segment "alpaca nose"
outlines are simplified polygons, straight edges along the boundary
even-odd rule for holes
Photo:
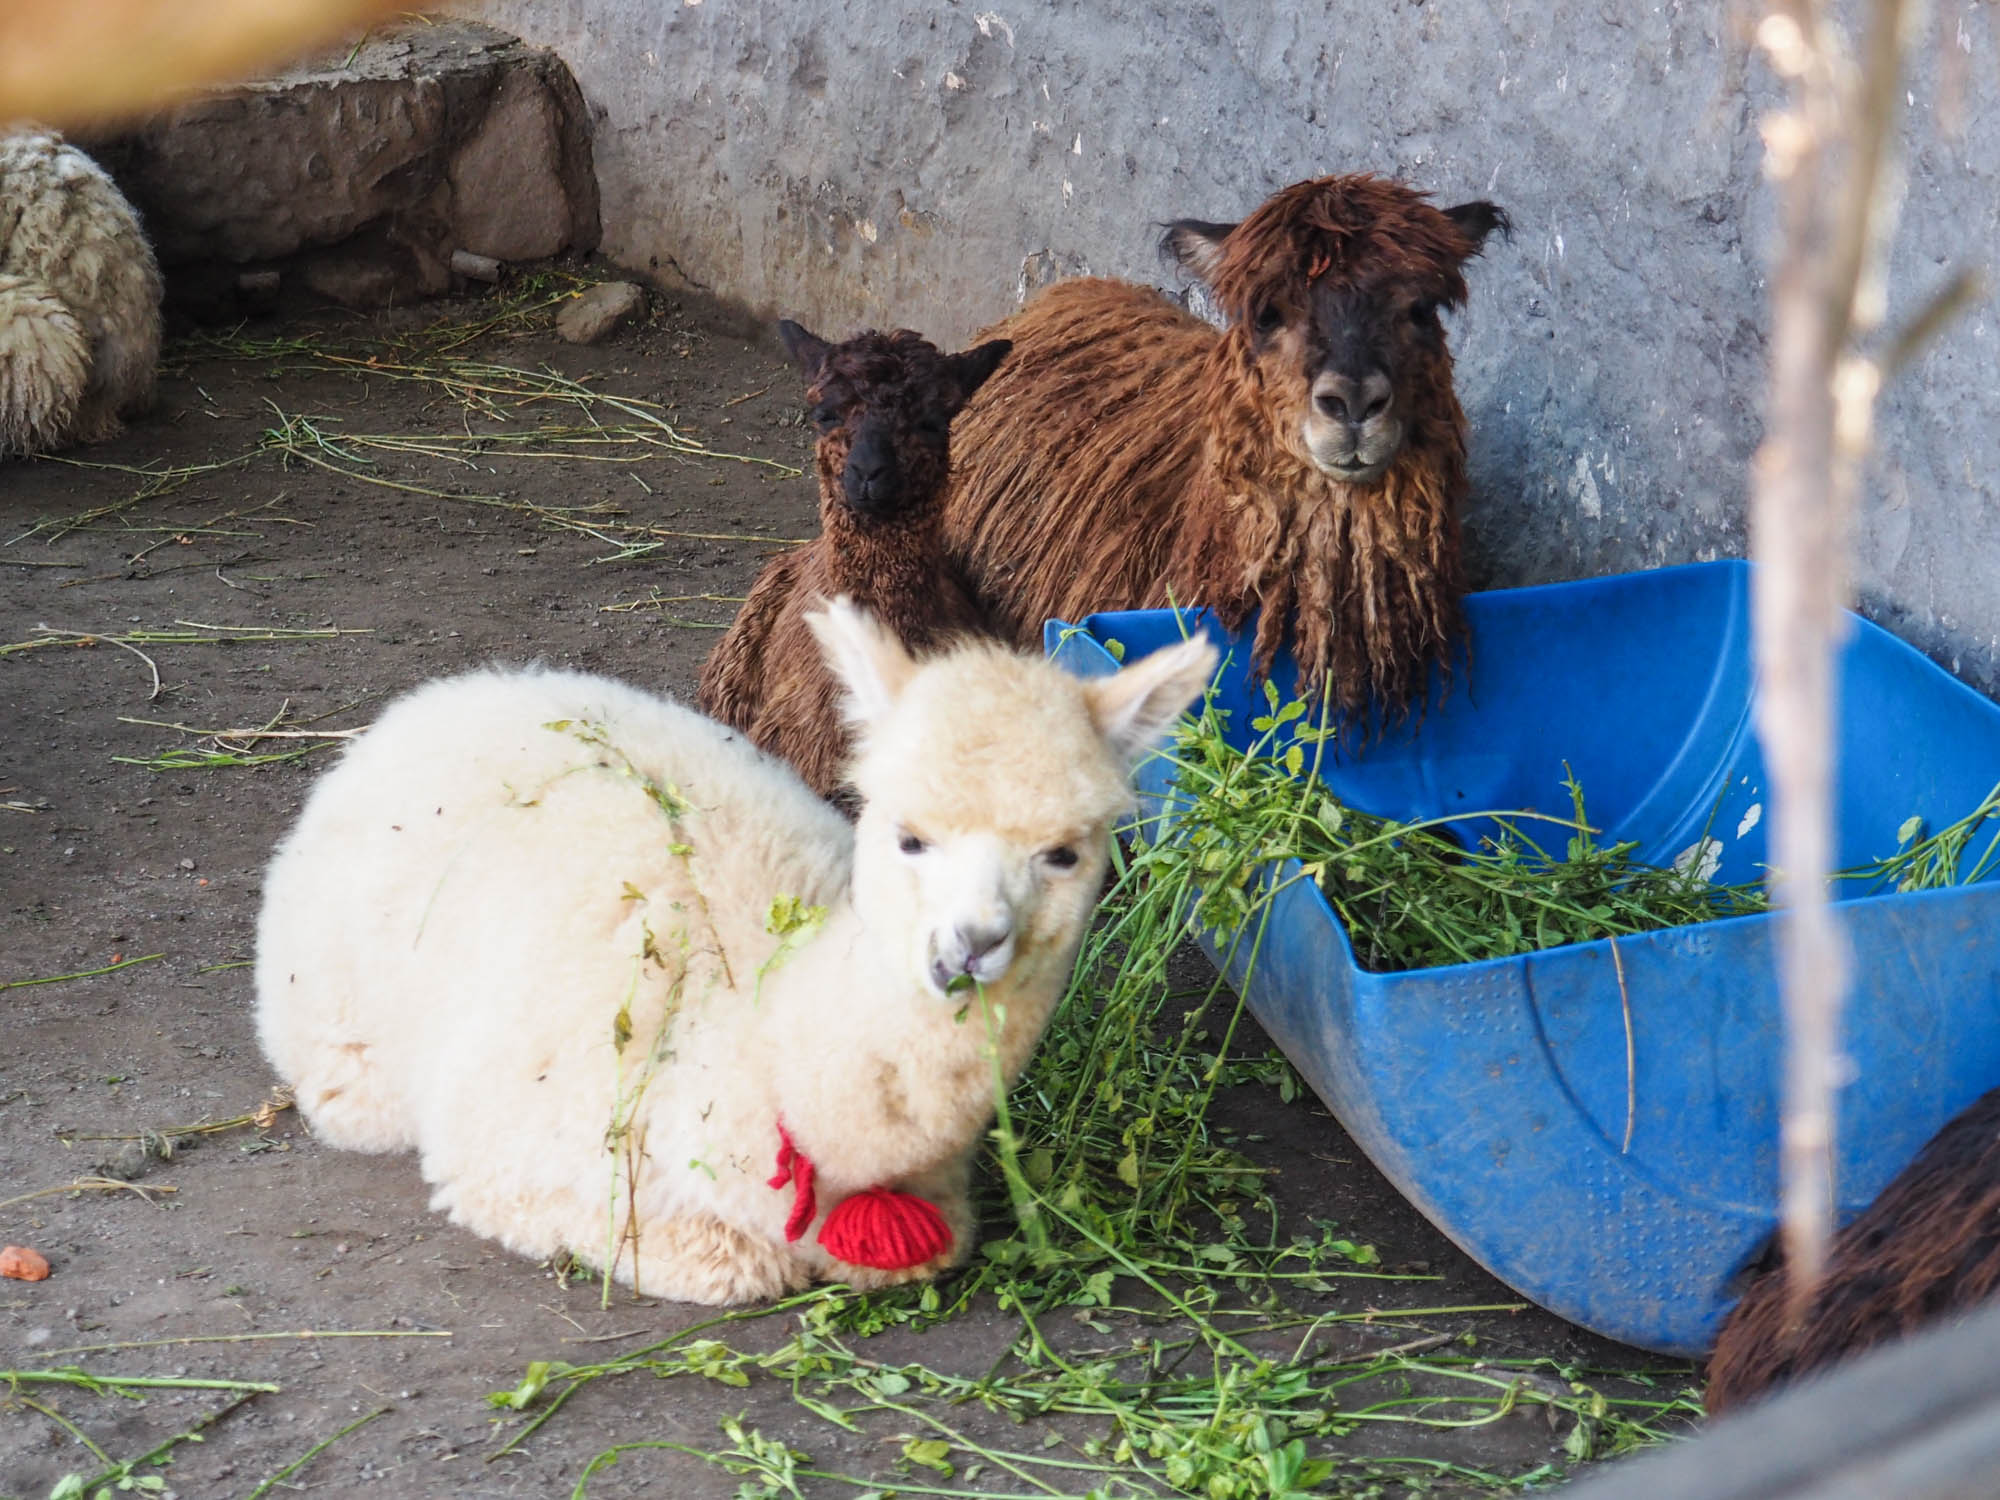
[[[998,978],[1011,954],[1007,951],[1012,935],[1011,922],[1003,918],[995,923],[953,927],[948,938],[933,940],[932,976],[940,991],[947,991],[960,979],[968,976],[982,982],[990,982]]]
[[[965,954],[965,965],[968,970],[1003,946],[1011,936],[1011,923],[1004,921],[991,926],[958,928],[955,934],[963,946]]]
[[[1358,429],[1388,412],[1393,398],[1393,388],[1386,374],[1379,370],[1371,370],[1360,378],[1331,371],[1322,372],[1314,382],[1313,394],[1316,405],[1325,416],[1345,424],[1352,429]]]
[[[897,465],[894,450],[871,432],[859,438],[850,450],[842,478],[843,488],[850,502],[858,506],[887,501],[897,482]]]

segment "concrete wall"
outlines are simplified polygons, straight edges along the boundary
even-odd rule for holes
[[[1472,303],[1452,329],[1472,432],[1477,501],[1467,517],[1478,577],[1492,583],[1533,582],[1742,552],[1746,463],[1759,438],[1767,319],[1762,268],[1772,218],[1754,118],[1773,90],[1745,40],[1747,8],[1719,0],[1373,0],[1188,0],[932,0],[492,0],[476,13],[560,52],[593,108],[606,252],[624,264],[822,325],[905,324],[960,339],[1040,281],[1079,270],[1164,281],[1155,225],[1170,217],[1234,218],[1286,182],[1332,170],[1372,169],[1404,177],[1450,201],[1487,195],[1512,211],[1518,234],[1472,270]],[[1879,464],[1858,534],[1857,587],[1870,610],[1978,685],[2000,687],[1993,453],[2000,440],[2000,342],[1990,306],[1963,317],[1886,399]],[[1939,0],[1913,88],[1902,231],[1893,260],[1892,315],[1918,303],[1958,262],[1983,259],[2000,229],[1997,18],[1974,0]]]

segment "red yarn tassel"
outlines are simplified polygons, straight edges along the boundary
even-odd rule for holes
[[[785,1225],[786,1242],[795,1242],[801,1237],[816,1213],[814,1182],[815,1168],[810,1159],[796,1147],[781,1120],[777,1126],[781,1144],[776,1159],[777,1172],[766,1184],[773,1189],[782,1189],[788,1185],[794,1188],[794,1201]]]
[[[842,1200],[829,1212],[818,1236],[819,1244],[840,1262],[878,1269],[897,1270],[919,1266],[948,1251],[954,1238],[940,1211],[928,1201],[900,1191],[876,1187]]]

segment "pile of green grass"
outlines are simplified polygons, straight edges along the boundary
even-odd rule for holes
[[[1364,969],[1398,971],[1475,961],[1762,911],[1768,906],[1761,885],[1714,885],[1695,874],[1634,861],[1635,842],[1600,844],[1588,820],[1582,787],[1563,769],[1573,815],[1566,819],[1522,811],[1494,811],[1407,822],[1370,815],[1336,800],[1317,778],[1318,760],[1336,729],[1301,724],[1308,707],[1302,700],[1285,703],[1266,681],[1267,712],[1251,721],[1258,737],[1244,750],[1233,747],[1213,706],[1183,725],[1175,744],[1176,787],[1169,813],[1173,838],[1188,842],[1214,870],[1199,899],[1203,926],[1229,932],[1248,919],[1264,897],[1273,862],[1296,858],[1339,916]],[[1466,848],[1447,828],[1477,821],[1492,829],[1476,848]],[[1563,839],[1559,854],[1544,847],[1552,835]]]
[[[1286,702],[1265,682],[1266,712],[1250,721],[1257,739],[1236,749],[1212,704],[1182,725],[1171,752],[1176,774],[1165,837],[1191,845],[1209,874],[1197,899],[1200,922],[1211,931],[1232,932],[1254,917],[1269,896],[1277,862],[1292,858],[1336,911],[1364,969],[1391,972],[1465,963],[1767,911],[1770,905],[1762,883],[1714,884],[1695,871],[1654,866],[1634,860],[1635,840],[1602,845],[1588,819],[1583,790],[1565,764],[1561,778],[1572,808],[1568,819],[1525,811],[1486,811],[1408,822],[1374,816],[1337,801],[1318,778],[1320,758],[1339,728],[1303,724],[1307,703]],[[2000,829],[1974,858],[1970,851],[1981,831],[2000,814],[1998,785],[1969,814],[1928,835],[1920,816],[1903,821],[1894,853],[1835,875],[1873,892],[1925,890],[1978,881],[2000,864]],[[1492,830],[1469,849],[1447,829],[1473,822]]]

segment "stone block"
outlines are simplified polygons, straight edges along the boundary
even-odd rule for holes
[[[504,76],[477,131],[453,155],[448,174],[452,216],[458,247],[502,262],[539,259],[554,255],[572,243],[573,214],[562,173],[562,123],[555,100],[542,79],[522,70]]]
[[[209,264],[275,266],[297,259],[303,282],[352,305],[374,305],[448,287],[450,257],[460,249],[502,261],[544,258],[567,249],[593,249],[598,236],[598,202],[583,101],[565,67],[554,55],[472,21],[387,29],[348,49],[272,78],[197,97],[115,137],[87,142],[140,211],[172,286],[176,270]]]
[[[378,229],[371,229],[326,249],[305,253],[298,261],[300,278],[306,287],[319,296],[351,309],[369,310],[406,304],[449,289],[451,275],[445,265]]]

